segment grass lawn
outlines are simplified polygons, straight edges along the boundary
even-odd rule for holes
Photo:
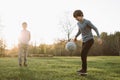
[[[0,80],[120,80],[120,56],[91,56],[89,57],[88,58],[88,75],[86,76],[81,76],[76,73],[76,71],[80,69],[81,63],[80,57],[34,57],[28,58],[28,67],[19,67],[18,64],[18,59],[16,58],[0,58]]]

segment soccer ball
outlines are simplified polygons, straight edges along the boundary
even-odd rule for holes
[[[72,41],[70,41],[66,43],[65,48],[67,51],[75,51],[76,49],[76,44]]]

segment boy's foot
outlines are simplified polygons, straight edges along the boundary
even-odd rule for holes
[[[79,73],[86,73],[88,72],[82,69],[77,71]]]
[[[87,71],[83,70],[78,70],[80,71],[77,71],[79,75],[84,76],[88,75],[87,74]]]
[[[24,66],[27,67],[27,65],[28,64],[24,63]]]
[[[22,67],[22,64],[19,64],[20,67]]]
[[[78,74],[82,76],[87,76],[87,74]]]

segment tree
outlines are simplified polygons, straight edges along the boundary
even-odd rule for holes
[[[101,35],[101,37],[103,41],[103,45],[102,50],[103,52],[101,53],[108,55],[109,55],[109,51],[108,53],[109,48],[109,44],[110,40],[107,33],[106,32],[102,32]]]
[[[60,25],[62,26],[63,31],[67,37],[67,40],[70,41],[70,36],[75,26],[74,24],[73,26],[73,20],[72,22],[71,15],[68,13],[70,12],[66,12],[63,17],[62,17],[60,21]],[[70,16],[69,17],[69,15],[70,15]]]
[[[3,39],[0,39],[0,57],[2,55],[3,56],[5,52],[5,47],[6,47],[5,43]]]
[[[1,24],[1,19],[0,22],[0,55],[3,55],[5,52],[5,46],[6,48],[5,42],[2,38],[2,34],[1,36],[2,32],[2,30],[4,26]]]
[[[114,40],[115,44],[115,45],[114,48],[115,46],[115,51],[117,51],[117,54],[120,55],[120,32],[115,32],[115,36],[114,34],[115,38],[115,42]]]

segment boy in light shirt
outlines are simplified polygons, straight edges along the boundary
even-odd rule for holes
[[[24,61],[23,65],[26,66],[27,66],[27,56],[28,46],[30,39],[30,31],[27,30],[27,24],[28,23],[24,22],[22,24],[23,31],[22,29],[19,36],[19,45],[18,43],[19,51],[18,55],[19,61],[19,66],[22,66],[22,63]],[[22,54],[24,58],[22,62],[22,56]]]

